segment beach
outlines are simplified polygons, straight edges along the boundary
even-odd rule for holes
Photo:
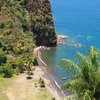
[[[41,58],[41,54],[43,49],[49,49],[43,46],[39,46],[41,47],[38,47],[34,49],[34,53],[37,55],[37,59],[39,66],[36,66],[36,68],[34,72],[34,75],[35,73],[36,77],[40,77],[45,81],[46,85],[46,87],[56,99],[57,100],[63,100],[64,96],[63,92],[60,87],[57,83],[55,79],[50,71],[48,67],[45,63]]]

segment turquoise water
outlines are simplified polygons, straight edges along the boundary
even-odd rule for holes
[[[67,45],[60,45],[56,47],[58,48],[53,48],[53,49],[49,51],[45,51],[47,52],[42,55],[44,55],[43,58],[45,61],[49,66],[57,80],[60,84],[64,83],[65,82],[60,79],[63,77],[67,77],[68,80],[70,77],[70,73],[66,72],[63,68],[59,67],[59,61],[63,58],[69,58],[74,60],[75,58],[75,53],[78,52],[85,53],[88,48],[92,45],[93,46],[97,46],[95,47],[100,48],[100,0],[51,0],[52,11],[54,19],[55,26],[56,32],[60,33],[61,34],[68,35],[69,37],[70,38],[65,41],[67,41]],[[76,44],[80,44],[80,47],[76,47]]]

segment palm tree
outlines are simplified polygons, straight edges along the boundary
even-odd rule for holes
[[[76,95],[77,99],[78,100],[100,100],[100,53],[95,47],[91,46],[88,51],[87,55],[84,55],[80,53],[77,53],[77,58],[78,58],[76,62],[73,61],[68,59],[62,59],[61,61],[61,65],[67,70],[71,71],[72,73],[72,79],[71,79],[67,82],[64,84],[63,88],[68,91]]]

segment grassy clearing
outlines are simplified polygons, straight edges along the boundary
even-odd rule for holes
[[[10,85],[11,87],[11,85],[15,78],[17,78],[17,76],[15,76],[11,78],[2,78],[0,75],[0,100],[9,100],[8,96],[6,95],[7,89]]]
[[[37,83],[38,80],[33,78],[32,80],[27,80],[25,75],[20,75],[22,76],[18,76],[14,78],[6,79],[0,78],[0,100],[51,100],[52,96],[51,94],[46,88],[34,87],[34,83]]]
[[[48,90],[46,89],[39,89],[40,94],[41,94],[39,98],[36,99],[38,100],[51,100],[51,96],[52,97]]]

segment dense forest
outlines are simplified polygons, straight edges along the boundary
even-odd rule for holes
[[[36,58],[34,54],[33,53],[35,47],[38,46],[42,45],[47,46],[56,46],[56,35],[54,29],[53,21],[52,16],[49,0],[0,0],[0,75],[4,77],[10,77],[14,75],[12,74],[17,74],[23,70],[24,69],[30,69],[30,68],[34,63]]]

